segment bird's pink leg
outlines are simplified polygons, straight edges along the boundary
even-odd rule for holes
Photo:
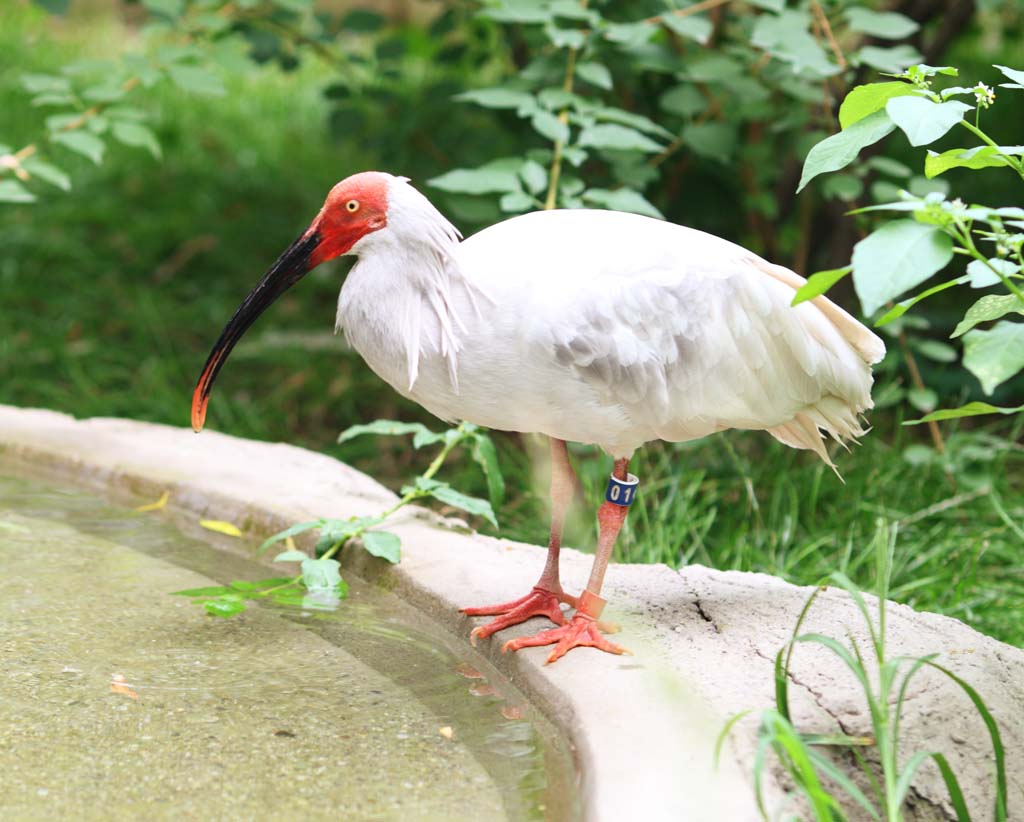
[[[540,579],[528,594],[516,600],[495,605],[462,609],[463,613],[472,616],[499,615],[496,619],[472,630],[471,641],[487,637],[504,628],[521,623],[535,616],[545,616],[558,625],[564,624],[565,620],[560,607],[560,603],[576,604],[576,598],[565,593],[560,585],[559,574],[559,555],[563,528],[567,509],[572,500],[576,481],[564,440],[551,439],[552,470],[551,493],[552,510],[551,525],[547,560]]]
[[[578,599],[576,612],[569,624],[561,624],[556,628],[543,631],[533,636],[514,639],[505,643],[502,650],[506,651],[535,646],[555,645],[547,659],[547,663],[554,662],[574,647],[586,646],[616,654],[630,653],[627,649],[609,641],[603,635],[598,621],[606,601],[599,595],[615,541],[627,514],[635,493],[635,479],[628,474],[628,459],[616,460],[613,477],[624,482],[631,480],[628,495],[624,498],[621,485],[618,497],[626,504],[618,504],[607,499],[598,510],[599,536],[595,559],[586,589]]]

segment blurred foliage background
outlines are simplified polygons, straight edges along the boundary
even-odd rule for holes
[[[33,146],[53,170],[17,184],[35,201],[0,203],[0,402],[59,409],[80,416],[121,416],[187,426],[191,391],[210,346],[242,296],[317,211],[329,186],[354,171],[375,168],[409,176],[467,235],[499,218],[544,204],[555,152],[565,153],[554,194],[560,205],[601,204],[650,212],[724,236],[803,274],[846,264],[871,218],[845,216],[851,208],[890,199],[899,187],[921,194],[948,184],[920,176],[920,152],[893,138],[865,151],[856,165],[795,192],[809,147],[836,128],[836,109],[848,89],[915,62],[958,66],[965,84],[1001,81],[992,63],[1021,67],[1024,7],[1004,0],[609,2],[343,2],[332,0],[145,0],[6,0],[0,11],[0,155]],[[973,375],[951,364],[948,336],[965,306],[942,294],[911,322],[887,326],[890,354],[878,370],[873,432],[852,453],[837,456],[846,485],[806,454],[793,452],[763,435],[734,433],[693,444],[652,446],[636,459],[645,490],[618,548],[619,559],[762,570],[810,583],[836,568],[862,582],[870,578],[867,544],[880,516],[902,527],[892,594],[913,604],[950,613],[1006,640],[1024,642],[1024,629],[1013,615],[1024,594],[1021,416],[903,427],[930,408],[984,398]],[[377,417],[439,423],[392,392],[332,333],[337,292],[348,264],[322,265],[276,305],[237,349],[210,405],[210,426],[240,436],[292,442],[337,455],[396,487],[425,459],[401,442],[362,439],[336,446],[339,430]],[[546,539],[543,447],[529,438],[503,434],[497,440],[510,491],[500,515],[503,535],[535,541]],[[995,205],[1020,205],[1020,182],[995,171],[960,176],[946,175],[958,196]],[[609,465],[580,447],[584,512],[571,527],[571,544],[590,545],[593,504]],[[986,129],[1007,143],[1020,140],[1024,94],[1007,94],[986,117]],[[452,483],[484,496],[483,481],[468,462],[452,468]],[[1021,380],[1004,383],[993,402],[1024,403]],[[57,136],[90,110],[84,143]],[[539,166],[545,177],[510,174],[502,159]],[[452,183],[452,169],[483,167],[491,175]],[[852,310],[857,305],[845,282],[829,295]],[[521,95],[508,101],[473,94],[496,86]],[[566,89],[568,54],[580,57]]]

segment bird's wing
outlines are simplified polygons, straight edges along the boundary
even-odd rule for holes
[[[729,427],[767,429],[788,444],[823,452],[818,426],[841,438],[861,432],[855,415],[871,406],[869,361],[877,360],[884,350],[878,338],[825,298],[793,308],[790,304],[801,277],[766,262],[744,249],[700,232],[677,228],[678,248],[661,243],[656,248],[633,249],[628,263],[609,258],[594,276],[548,287],[534,327],[533,342],[597,393],[602,403],[619,405],[648,438],[690,439]]]

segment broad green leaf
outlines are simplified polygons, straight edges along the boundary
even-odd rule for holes
[[[1012,312],[1024,315],[1024,304],[1016,295],[1008,294],[1004,295],[984,295],[969,308],[950,336],[955,339],[970,330],[980,323],[996,320]]]
[[[105,144],[101,139],[90,133],[80,130],[52,133],[50,140],[88,158],[97,165],[102,161],[105,150]]]
[[[191,597],[200,597],[218,596],[232,592],[230,588],[225,586],[211,586],[184,590],[173,592],[172,595]]]
[[[660,151],[662,146],[636,129],[613,123],[606,123],[591,126],[583,129],[578,140],[580,146],[614,150],[637,151],[652,153]]]
[[[569,126],[557,116],[548,111],[537,110],[531,118],[531,124],[538,133],[550,140],[557,142],[567,142],[569,137]]]
[[[974,260],[967,265],[967,273],[970,277],[970,287],[975,288],[985,288],[1003,282],[998,274],[992,270],[993,268],[1006,277],[1010,277],[1020,272],[1020,267],[1011,261],[997,258],[992,258],[986,263],[980,260]]]
[[[422,447],[443,441],[445,438],[445,433],[435,433],[421,426],[421,430],[416,431],[412,441],[414,448],[418,450]]]
[[[652,204],[638,192],[627,188],[614,189],[616,190],[596,189],[588,189],[583,195],[584,200],[612,210],[634,213],[658,219],[664,219],[664,215]]]
[[[301,14],[313,7],[313,0],[273,0],[274,5],[285,10]]]
[[[936,103],[929,99],[919,96],[905,96],[892,99],[886,104],[886,111],[890,118],[906,135],[912,146],[927,145],[945,135],[953,126],[962,121],[966,112],[972,110],[972,107],[959,101]]]
[[[840,107],[838,117],[841,128],[845,129],[868,116],[885,108],[888,101],[896,97],[914,94],[916,87],[909,83],[896,81],[873,83],[857,86],[848,93]]]
[[[601,106],[596,108],[587,108],[586,113],[601,121],[615,123],[636,129],[640,131],[671,139],[674,134],[647,117],[612,106]]]
[[[450,506],[463,510],[471,514],[483,517],[497,528],[497,522],[491,505],[485,500],[469,496],[455,490],[446,483],[435,481],[423,482],[421,476],[417,481],[417,486],[439,501]]]
[[[897,40],[908,36],[919,30],[919,24],[910,18],[895,12],[879,12],[860,7],[852,7],[845,12],[851,30],[884,39]]]
[[[853,161],[861,150],[888,135],[896,127],[884,110],[876,112],[857,121],[849,127],[829,137],[812,147],[805,161],[801,178],[797,191],[801,190],[815,177],[823,173],[839,170]]]
[[[861,179],[851,174],[836,174],[825,178],[821,184],[821,192],[825,198],[835,198],[847,202],[851,202],[861,195],[863,191],[863,183]]]
[[[1001,73],[1012,81],[1013,85],[1009,84],[1005,84],[1001,87],[1018,88],[1024,88],[1024,71],[1020,70],[1012,69],[1008,67],[996,64],[994,67],[998,69]]]
[[[74,96],[70,94],[50,93],[45,93],[33,97],[30,104],[35,107],[40,107],[49,105],[62,106],[66,106],[75,102]]]
[[[934,390],[927,388],[914,388],[908,391],[907,398],[911,405],[918,411],[925,413],[933,411],[938,403],[938,396]]]
[[[804,10],[786,9],[777,15],[758,15],[751,34],[751,46],[767,51],[772,57],[792,65],[793,71],[799,73],[808,72],[821,78],[839,73],[840,67],[831,61],[822,45],[809,31],[812,20],[810,13]]]
[[[936,227],[919,223],[913,220],[904,219],[888,222],[854,246],[852,261],[854,286],[862,305],[864,314],[870,316],[887,302],[927,279],[947,264],[953,255],[951,238]]]
[[[522,213],[531,210],[535,205],[534,199],[529,195],[523,192],[509,192],[502,195],[499,202],[499,206],[503,212],[515,214]]]
[[[241,530],[235,525],[229,522],[218,520],[200,520],[199,525],[205,529],[237,538],[242,536]]]
[[[176,64],[168,67],[167,71],[173,83],[183,91],[210,96],[223,96],[227,93],[223,82],[219,76],[205,69],[197,66]]]
[[[882,156],[877,156],[869,159],[867,163],[869,167],[891,177],[902,178],[908,178],[912,175],[912,170],[904,164],[890,158]]]
[[[992,167],[1000,167],[1008,165],[1007,159],[999,154],[998,150],[994,147],[986,145],[969,149],[951,149],[940,154],[929,151],[925,161],[925,176],[930,179],[939,175],[953,168],[963,167],[977,170]]]
[[[701,82],[716,83],[748,74],[748,70],[745,64],[734,58],[727,55],[711,51],[686,62],[682,73],[685,78],[693,82]]]
[[[55,166],[32,156],[21,163],[22,168],[31,175],[45,181],[65,191],[71,190],[71,181],[69,176]]]
[[[701,45],[707,44],[713,31],[713,25],[707,17],[694,15],[680,16],[669,12],[661,16],[662,23],[673,32],[679,35],[695,41]]]
[[[112,136],[120,142],[129,146],[145,148],[154,158],[159,160],[162,156],[160,146],[154,133],[147,127],[136,122],[124,121],[115,121],[112,126]]]
[[[322,526],[325,521],[321,519],[298,523],[266,539],[257,551],[257,554],[262,553],[271,545],[296,535]]]
[[[594,62],[581,62],[576,67],[576,75],[584,81],[598,88],[609,90],[613,87],[613,81],[611,73],[607,67],[601,64]]]
[[[538,2],[534,0],[510,0],[494,7],[482,9],[480,15],[499,22],[532,24],[549,22],[553,15],[548,3]]]
[[[1024,406],[1013,408],[998,407],[982,402],[971,402],[959,408],[953,409],[943,409],[930,413],[923,418],[904,422],[903,425],[912,425],[935,421],[940,421],[971,416],[994,414],[1000,414],[1007,415],[1024,412]]]
[[[302,551],[296,550],[289,550],[280,553],[274,557],[273,562],[301,562],[310,558],[309,555]]]
[[[671,114],[689,117],[704,111],[709,104],[696,86],[687,83],[675,87],[663,93],[659,99],[659,104],[662,109]]]
[[[644,20],[632,23],[608,23],[605,28],[605,38],[619,45],[627,50],[641,46],[647,42],[658,29],[655,25]]]
[[[981,384],[984,393],[991,395],[998,386],[1018,373],[1024,366],[1024,323],[1016,323],[1003,320],[989,330],[971,330],[964,335],[963,365],[976,376]]]
[[[121,84],[111,80],[89,87],[82,92],[82,97],[86,100],[99,103],[113,103],[123,98],[127,92],[122,88]]]
[[[841,268],[821,271],[813,274],[806,281],[796,292],[791,303],[792,306],[814,299],[828,291],[833,285],[852,271],[852,265]]]
[[[970,279],[966,276],[962,276],[932,287],[910,299],[902,301],[894,306],[877,320],[874,324],[875,327],[881,327],[900,317],[908,310],[919,302],[956,285],[965,283]]]
[[[497,109],[517,109],[526,104],[532,103],[534,99],[532,95],[524,91],[500,87],[470,90],[457,95],[453,98],[458,101],[471,102],[486,108]]]
[[[578,29],[566,28],[562,28],[552,24],[548,24],[544,29],[545,33],[553,45],[557,48],[566,48],[576,50],[580,49],[584,45],[586,37],[584,33]]]
[[[372,555],[384,559],[393,564],[397,564],[400,559],[401,542],[399,537],[392,533],[384,531],[367,531],[362,534],[362,540],[365,550]]]
[[[310,592],[321,591],[336,591],[342,582],[339,570],[340,566],[339,561],[332,559],[312,559],[306,558],[302,563],[301,567],[303,583]]]
[[[70,81],[65,77],[54,75],[29,73],[21,75],[20,80],[21,84],[25,90],[32,94],[50,93],[55,94],[68,94],[71,90]]]
[[[733,156],[737,145],[737,133],[734,124],[719,122],[690,123],[683,128],[681,136],[683,143],[697,154],[724,163],[729,163]]]
[[[0,203],[30,203],[35,201],[36,197],[26,188],[19,182],[15,180],[0,180]]]
[[[254,581],[234,580],[230,583],[230,588],[235,591],[246,593],[265,591],[270,588],[292,583],[295,578],[289,577],[278,577],[258,580]]]
[[[478,433],[474,436],[471,454],[473,459],[481,468],[485,476],[488,488],[488,495],[493,508],[498,508],[503,501],[505,492],[505,482],[502,474],[493,442],[489,436],[483,433]]]
[[[949,363],[955,362],[957,358],[957,352],[955,348],[946,343],[931,339],[912,339],[911,344],[914,349],[921,355],[936,362]]]
[[[420,433],[433,434],[422,423],[410,423],[387,420],[377,420],[368,424],[358,424],[350,427],[342,432],[337,439],[337,443],[343,443],[360,436],[368,434],[379,436],[403,436],[411,433],[416,434]]]
[[[219,617],[229,617],[247,610],[244,602],[240,600],[230,600],[222,598],[218,598],[204,603],[204,608],[208,614]]]
[[[545,190],[548,184],[548,173],[545,167],[533,160],[527,160],[519,170],[519,175],[528,191],[534,194],[537,194]]]
[[[902,71],[912,64],[918,63],[922,58],[921,54],[911,46],[903,44],[891,47],[865,46],[851,56],[854,61],[868,65],[880,71],[894,74]]]

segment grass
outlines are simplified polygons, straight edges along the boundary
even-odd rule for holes
[[[270,69],[228,79],[229,96],[216,99],[191,98],[162,86],[143,100],[155,117],[166,160],[158,164],[140,151],[119,147],[101,168],[61,156],[77,187],[69,194],[54,192],[32,207],[0,207],[0,402],[59,409],[81,416],[121,416],[187,426],[190,394],[210,345],[238,302],[285,245],[306,225],[332,182],[356,169],[389,165],[371,140],[328,138],[316,64],[289,75]],[[903,427],[899,413],[889,408],[872,416],[875,429],[860,446],[835,456],[846,485],[810,456],[785,448],[763,434],[734,432],[686,445],[652,445],[637,455],[632,470],[642,478],[641,493],[617,547],[617,560],[764,571],[807,585],[838,569],[864,587],[871,583],[871,538],[877,517],[900,523],[890,593],[901,602],[955,616],[1004,641],[1024,644],[1024,626],[1014,615],[1024,597],[1024,450],[1017,444],[1022,423],[1003,420],[991,427],[963,430],[948,424],[950,474],[928,449],[923,430]],[[330,264],[317,270],[261,320],[221,376],[210,407],[210,427],[241,436],[286,441],[333,453],[398,489],[430,460],[404,442],[365,438],[338,446],[337,433],[353,424],[381,418],[440,424],[396,395],[330,334],[343,267]],[[16,87],[21,71],[43,71],[74,56],[109,51],[124,33],[108,22],[78,30],[73,42],[53,35],[43,14],[29,4],[0,6],[0,52],[12,56],[0,68],[1,139],[17,146],[37,137],[43,117]],[[543,543],[547,536],[545,475],[527,456],[543,446],[526,437],[496,436],[510,495],[499,516],[503,536]],[[593,545],[593,516],[611,461],[580,447],[574,451],[586,501],[569,527],[568,544]],[[466,493],[487,497],[483,478],[467,458],[445,468],[444,478]]]

